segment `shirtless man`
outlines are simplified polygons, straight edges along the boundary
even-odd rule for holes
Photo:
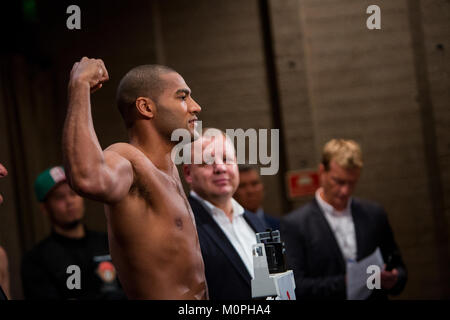
[[[171,141],[171,133],[178,128],[188,129],[194,137],[196,116],[201,108],[192,98],[190,89],[180,75],[168,67],[151,65],[139,66],[128,72],[120,82],[117,95],[118,106],[127,127],[129,143],[116,143],[102,151],[93,127],[90,107],[90,93],[100,88],[109,78],[103,60],[85,58],[74,64],[71,72],[68,90],[69,101],[63,137],[63,148],[66,171],[71,185],[80,195],[105,203],[105,207],[111,255],[124,289],[130,299],[207,299],[207,289],[201,252],[192,211],[184,193],[176,167],[171,159],[171,151],[177,142]]]

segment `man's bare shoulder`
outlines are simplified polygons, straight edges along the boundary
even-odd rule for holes
[[[137,148],[132,145],[128,143],[122,142],[118,143],[115,143],[106,148],[104,151],[111,151],[119,154],[123,156],[128,156],[126,155],[132,154],[138,150]]]
[[[128,143],[122,142],[118,143],[116,143],[109,146],[109,147],[105,149],[105,153],[114,153],[128,160],[133,163],[137,161],[143,157],[144,155],[139,149],[132,145]]]
[[[152,162],[140,149],[133,145],[128,143],[120,142],[122,143],[116,143],[111,145],[105,149],[105,154],[111,153],[115,155],[119,155],[119,156],[128,160],[131,164],[136,171],[136,166],[140,167],[145,166],[146,170],[150,170],[152,171],[156,169]]]

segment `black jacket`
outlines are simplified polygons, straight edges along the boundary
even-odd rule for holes
[[[24,295],[26,299],[97,299],[124,299],[125,296],[116,278],[110,281],[100,266],[111,266],[111,259],[109,255],[107,234],[86,230],[85,238],[77,239],[67,238],[54,232],[50,236],[43,240],[24,256],[21,270]],[[71,265],[77,265],[80,269],[81,289],[69,289],[67,285],[67,279],[75,273],[67,273],[67,268]]]
[[[252,298],[251,293],[251,277],[238,253],[219,226],[200,202],[189,195],[188,199],[195,217],[201,250],[205,266],[205,271],[210,300],[249,300]],[[261,232],[265,231],[264,227],[258,218],[252,213],[245,211],[243,216],[247,222],[255,232]]]
[[[8,299],[1,286],[0,287],[0,301],[7,300],[8,300]]]
[[[286,247],[286,255],[289,268],[293,270],[296,283],[296,293],[297,299],[346,299],[346,286],[345,281],[346,263],[332,231],[316,200],[310,202],[286,216],[281,222],[281,235]],[[357,261],[361,260],[374,252],[376,248],[380,248],[384,261],[386,261],[390,255],[394,255],[394,263],[399,272],[399,279],[395,287],[388,292],[384,290],[375,290],[369,299],[387,299],[387,294],[397,294],[402,291],[406,283],[407,277],[406,268],[401,257],[385,212],[382,207],[376,204],[357,199],[352,199],[351,210],[355,229],[357,249]]]

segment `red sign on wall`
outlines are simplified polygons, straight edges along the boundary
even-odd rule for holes
[[[289,195],[290,198],[295,198],[314,194],[319,187],[319,177],[317,171],[311,170],[302,170],[298,171],[292,171],[287,173],[287,179]]]

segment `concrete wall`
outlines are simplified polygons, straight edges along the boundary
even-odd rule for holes
[[[320,149],[327,140],[334,137],[352,138],[361,143],[366,165],[356,194],[378,201],[384,205],[409,268],[411,278],[402,298],[433,298],[449,293],[438,284],[448,282],[444,265],[448,268],[448,179],[445,175],[449,151],[448,86],[448,44],[444,42],[449,39],[449,3],[442,1],[394,1],[314,1],[270,1],[276,48],[277,64],[283,100],[282,107],[285,129],[295,137],[302,136],[310,153],[302,154],[289,143],[289,169],[301,169],[303,164],[318,160]],[[381,7],[382,30],[367,30],[365,10],[371,3]],[[296,90],[303,97],[291,102]],[[445,207],[434,205],[447,199]],[[308,128],[305,135],[299,127]],[[293,114],[298,114],[294,123]],[[422,73],[429,78],[423,80]]]

